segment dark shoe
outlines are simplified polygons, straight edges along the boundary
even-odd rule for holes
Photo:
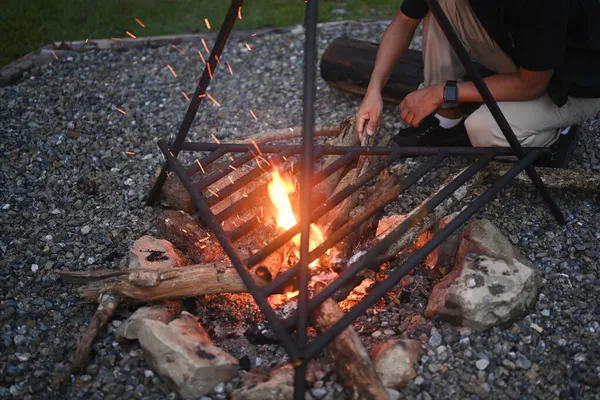
[[[446,129],[439,126],[439,121],[435,116],[431,115],[421,121],[418,127],[410,127],[403,129],[392,139],[398,146],[407,147],[430,147],[447,146],[471,146],[464,124],[464,119],[455,127]]]
[[[577,125],[572,125],[568,133],[564,135],[560,135],[558,140],[554,144],[550,146],[551,152],[549,155],[540,157],[534,164],[541,167],[560,168],[566,168],[571,155],[581,135],[581,131]]]

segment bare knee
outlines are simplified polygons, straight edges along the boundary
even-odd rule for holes
[[[471,114],[465,121],[465,127],[471,143],[475,147],[481,147],[504,146],[502,143],[499,143],[498,133],[499,129],[498,125],[486,106],[482,106]]]

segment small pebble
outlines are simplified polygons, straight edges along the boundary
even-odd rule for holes
[[[435,327],[431,329],[430,333],[430,337],[428,342],[430,346],[435,347],[437,347],[436,348],[442,344],[442,337],[438,330]]]
[[[321,399],[326,396],[328,391],[324,388],[315,388],[311,390],[311,394],[317,399]]]
[[[84,235],[86,235],[90,233],[92,228],[90,226],[86,225],[81,228],[81,233]]]
[[[482,371],[483,370],[484,370],[488,367],[490,363],[489,360],[485,359],[479,359],[475,364],[477,369]]]
[[[382,336],[382,332],[378,330],[376,331],[375,331],[370,335],[374,338],[377,338]]]
[[[35,273],[36,272],[38,271],[39,267],[39,265],[37,264],[32,264],[31,267],[31,271]]]
[[[144,370],[144,374],[145,378],[150,379],[154,377],[154,375],[153,371],[149,370]]]

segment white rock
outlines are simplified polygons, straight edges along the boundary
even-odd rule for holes
[[[31,271],[35,273],[36,272],[38,271],[39,267],[39,265],[37,264],[32,264],[31,267]]]
[[[92,229],[90,226],[86,225],[81,228],[81,233],[84,235],[86,235],[90,233]]]
[[[411,340],[389,339],[377,345],[372,351],[370,355],[374,366],[384,386],[398,390],[404,387],[408,382],[416,377],[416,372],[414,368],[414,363],[419,360],[421,349],[421,343],[417,340]]]
[[[485,359],[479,359],[475,364],[477,369],[480,370],[485,370],[489,365],[489,360]]]

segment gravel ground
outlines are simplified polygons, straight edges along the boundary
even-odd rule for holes
[[[62,283],[53,269],[84,270],[115,268],[135,238],[155,232],[153,221],[158,210],[144,206],[143,199],[161,162],[156,140],[174,135],[188,105],[181,91],[192,93],[201,64],[197,52],[201,43],[181,45],[184,55],[170,47],[113,52],[93,52],[56,61],[30,71],[20,83],[0,90],[0,185],[0,211],[2,226],[0,234],[0,398],[175,398],[166,385],[149,371],[137,344],[116,344],[112,331],[131,311],[120,310],[95,345],[96,355],[83,375],[71,375],[68,365],[79,333],[84,330],[95,306],[81,303],[71,287]],[[545,286],[531,315],[510,327],[477,333],[420,317],[435,279],[419,270],[404,290],[407,302],[402,306],[379,304],[355,324],[368,344],[393,336],[420,338],[425,348],[416,378],[401,393],[409,398],[600,398],[599,316],[600,200],[596,194],[556,193],[570,224],[558,227],[535,192],[509,187],[480,214],[494,221],[543,273]],[[231,40],[221,62],[231,62],[233,77],[222,67],[209,91],[222,107],[206,101],[192,128],[194,139],[209,140],[211,132],[222,140],[301,124],[303,30],[296,28]],[[316,111],[318,125],[334,124],[355,111],[361,98],[331,89],[319,79]],[[320,51],[341,34],[378,41],[387,23],[351,23],[324,25],[319,32]],[[600,123],[589,124],[574,156],[573,168],[596,173],[600,171]],[[334,376],[324,367],[315,373],[314,397],[342,398]],[[397,130],[402,124],[393,106],[386,106],[385,126]],[[216,386],[211,398],[225,398],[238,381]],[[393,207],[405,209],[417,200],[407,199]],[[178,75],[176,79],[167,67],[168,63]]]

